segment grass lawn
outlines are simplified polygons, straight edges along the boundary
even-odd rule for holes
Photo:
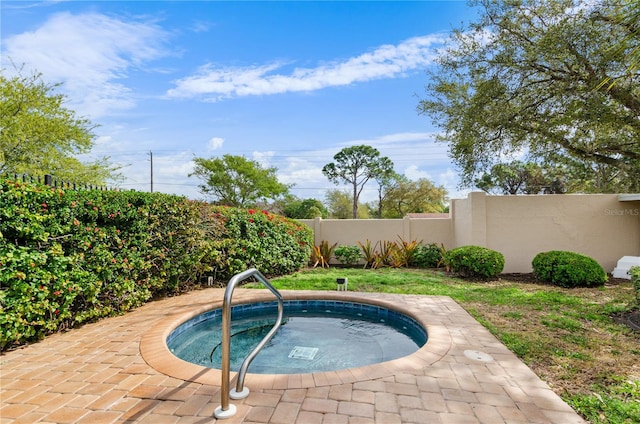
[[[537,283],[531,279],[521,278],[509,280],[509,276],[487,281],[462,280],[435,270],[399,269],[388,268],[375,270],[351,268],[319,269],[315,268],[271,280],[276,288],[286,290],[336,290],[336,277],[348,277],[350,291],[377,292],[428,295],[444,295],[453,298],[518,356],[580,414],[593,423],[640,423],[640,333],[616,322],[612,316],[629,310],[634,301],[634,292],[630,282],[617,280],[600,288],[582,288],[566,289]]]

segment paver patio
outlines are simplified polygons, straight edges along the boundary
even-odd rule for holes
[[[245,383],[252,391],[246,399],[230,401],[238,410],[232,418],[217,421],[223,423],[350,424],[367,423],[549,423],[568,424],[585,422],[522,362],[455,302],[448,297],[340,292],[282,292],[285,298],[327,296],[385,304],[406,312],[426,325],[429,335],[429,342],[415,354],[387,363],[334,372],[280,376],[248,374]],[[220,404],[220,372],[186,363],[172,356],[162,341],[169,330],[194,313],[222,305],[223,289],[211,288],[147,304],[125,315],[108,319],[50,337],[39,343],[8,352],[0,357],[0,423],[215,423],[213,412]],[[239,302],[270,298],[266,290],[237,289],[233,299]]]

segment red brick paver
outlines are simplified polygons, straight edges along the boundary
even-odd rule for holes
[[[216,421],[227,423],[317,424],[400,423],[547,423],[568,424],[585,422],[524,364],[457,304],[447,297],[336,292],[283,292],[284,298],[317,298],[328,297],[381,304],[408,313],[426,326],[430,336],[426,346],[410,356],[382,364],[333,372],[281,376],[247,375],[246,382],[251,391],[247,399],[230,401],[237,409],[237,414],[227,420],[215,420],[212,413],[220,404],[220,372],[185,363],[173,357],[163,345],[167,332],[192,315],[222,305],[222,289],[208,289],[148,304],[123,316],[111,318],[64,333],[54,335],[41,342],[5,353],[0,358],[0,424],[37,423],[207,423]],[[237,289],[234,295],[238,302],[269,299],[270,293],[264,290]]]

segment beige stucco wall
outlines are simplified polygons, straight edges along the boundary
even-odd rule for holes
[[[487,240],[487,233],[486,201],[486,197],[484,193],[469,193],[468,199],[453,199],[450,206],[454,232],[453,237],[455,247],[470,245],[486,246]]]
[[[406,241],[416,240],[427,244],[429,243],[444,244],[445,248],[449,249],[454,246],[453,231],[453,220],[450,218],[416,218],[409,220],[411,227],[410,237],[405,238]]]
[[[356,245],[360,242],[364,244],[368,238],[373,245],[380,241],[408,241],[416,240],[425,243],[443,243],[449,248],[452,244],[452,227],[450,218],[428,219],[421,218],[387,219],[323,219],[317,218],[313,220],[299,220],[314,230],[314,242],[317,246],[323,240],[340,245]]]
[[[622,201],[616,194],[585,195],[488,196],[481,192],[473,192],[465,199],[453,199],[449,218],[409,218],[390,220],[300,220],[314,230],[316,245],[324,240],[341,245],[355,245],[368,239],[374,244],[379,241],[417,240],[426,243],[443,243],[447,249],[465,245],[480,245],[499,251],[505,256],[505,272],[531,272],[531,260],[537,253],[550,250],[567,250],[586,254],[600,263],[610,273],[622,256],[640,256],[640,200]]]
[[[364,243],[368,238],[373,244],[378,240],[397,240],[399,235],[403,235],[404,221],[399,219],[367,220],[369,219],[323,219],[317,218],[314,220],[300,220],[304,223],[314,229],[314,241],[317,246],[323,240],[340,245],[356,245],[360,242]]]
[[[610,273],[622,256],[640,256],[640,204],[636,202],[620,202],[616,194],[588,195],[531,196],[486,196],[482,193],[472,193],[476,195],[465,200],[472,200],[474,210],[486,208],[486,247],[499,251],[505,256],[505,272],[530,272],[532,260],[537,253],[550,250],[567,250],[582,253],[594,258]],[[484,197],[484,204],[476,205],[477,197]]]

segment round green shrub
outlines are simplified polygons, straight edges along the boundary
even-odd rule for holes
[[[462,246],[445,252],[443,260],[446,266],[453,272],[465,277],[478,277],[491,278],[501,273],[504,268],[504,256],[499,252],[479,246]]]
[[[419,245],[414,253],[412,257],[411,266],[422,268],[435,268],[441,266],[443,263],[443,255],[445,251],[444,247],[435,243],[431,243],[426,245]]]
[[[341,264],[345,265],[350,266],[354,265],[361,259],[362,255],[360,247],[355,245],[351,246],[347,245],[342,245],[335,248],[333,253],[335,257]]]
[[[533,272],[539,280],[563,287],[591,287],[603,285],[607,280],[607,276],[603,268],[593,259],[585,255],[578,253],[566,251],[549,251],[538,253],[534,258],[532,262]]]

